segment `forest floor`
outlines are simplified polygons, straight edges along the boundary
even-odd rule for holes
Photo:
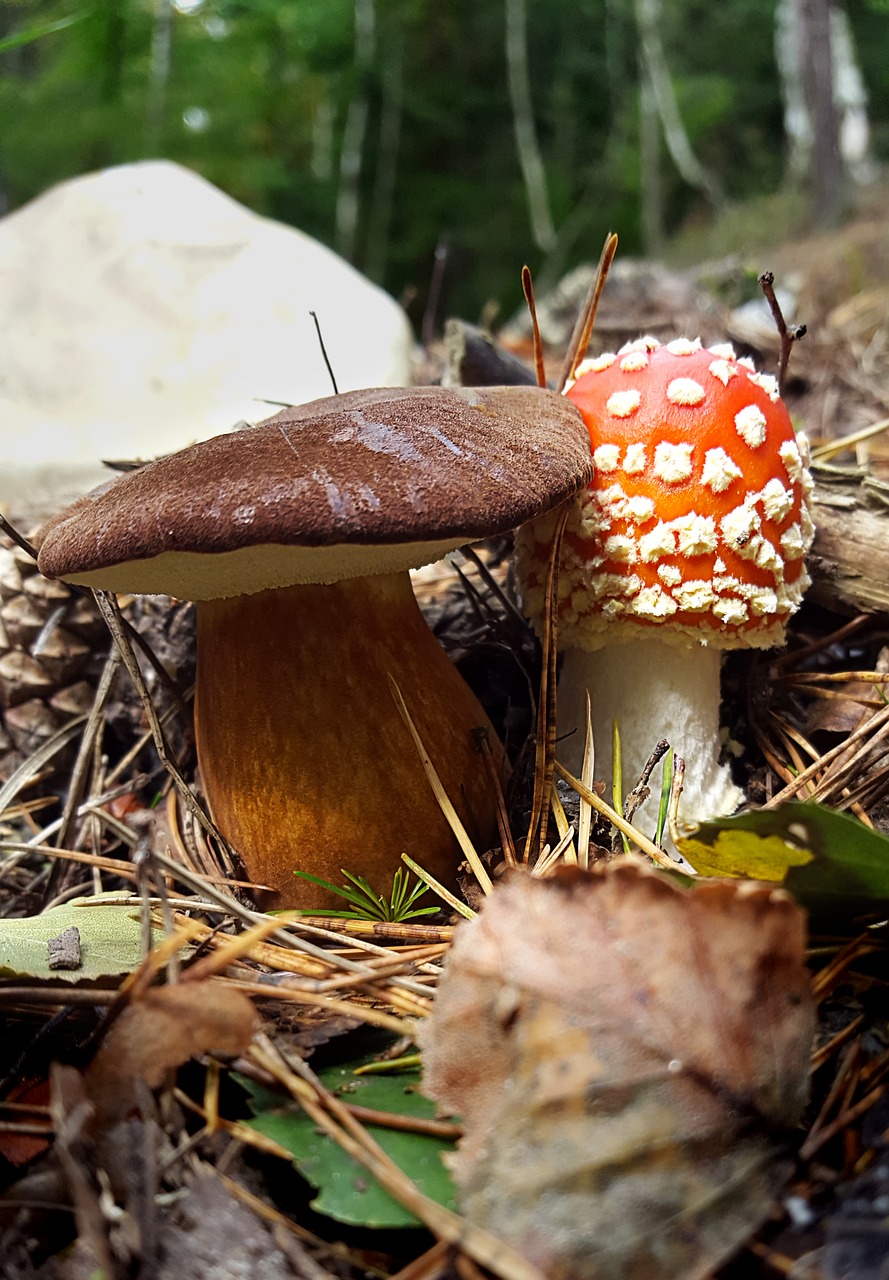
[[[419,1096],[413,1048],[460,922],[453,910],[398,921],[265,918],[246,894],[219,881],[238,874],[195,819],[188,792],[197,795],[189,714],[165,724],[184,785],[171,783],[154,752],[146,707],[94,630],[85,716],[39,753],[10,749],[0,771],[0,1272],[4,1280],[105,1278],[372,1277],[532,1280],[539,1272],[480,1223],[463,1220],[437,1174],[460,1129]],[[614,1167],[614,1184],[666,1158],[694,1241],[686,1258],[645,1274],[831,1280],[884,1278],[889,1249],[889,1016],[889,943],[883,898],[837,922],[813,928],[806,952],[817,1016],[809,1104],[788,1134],[750,1094],[711,1089],[740,1127],[737,1147],[761,1141],[752,1171],[726,1173],[729,1199],[762,1204],[752,1186],[766,1151],[768,1204],[727,1261],[713,1244],[725,1206],[702,1211],[694,1199],[718,1173],[713,1137],[645,1133]],[[593,341],[609,348],[646,331],[731,341],[774,369],[780,344],[768,310],[757,305],[756,272],[770,268],[789,297],[788,318],[809,328],[793,350],[786,398],[820,448],[886,421],[889,404],[889,197],[875,195],[860,216],[835,232],[794,236],[760,257],[759,246],[694,270],[638,262],[614,270]],[[742,749],[737,772],[758,808],[781,792],[851,813],[877,839],[889,833],[889,777],[883,741],[889,622],[885,601],[841,585],[868,581],[867,563],[842,564],[832,543],[817,559],[815,602],[800,609],[781,654],[731,657],[725,672],[726,720]],[[507,542],[416,575],[415,588],[428,621],[512,746],[515,785],[508,795],[510,824],[519,848],[533,802],[535,700],[541,673],[540,645],[514,605]],[[874,555],[889,555],[883,484],[889,464],[886,436],[878,433],[823,455],[822,486],[867,484]],[[170,615],[131,603],[128,615],[186,692],[193,673],[193,636],[187,608]],[[540,303],[554,366],[585,282],[580,277]],[[600,817],[592,828],[593,858],[612,866],[625,857],[609,823]],[[569,1191],[572,1214],[585,1217],[583,1195],[609,1196],[581,1182]],[[510,350],[527,355],[527,335],[519,322],[501,336]],[[170,697],[142,663],[161,715],[172,715]],[[424,368],[440,374],[449,354],[439,347],[424,356]],[[560,1050],[573,1034],[561,1024],[543,1040]],[[383,1074],[352,1075],[358,1059],[375,1061]],[[50,902],[56,911],[42,932],[33,921]],[[492,1067],[491,1104],[508,1083]],[[563,790],[568,818],[577,819],[578,798]],[[620,1258],[608,1276],[641,1274]],[[477,907],[481,891],[467,874],[467,900]],[[91,912],[71,900],[102,893]],[[21,596],[7,582],[2,607]],[[670,972],[669,985],[681,987],[689,975]],[[518,1182],[536,1176],[518,1160]]]

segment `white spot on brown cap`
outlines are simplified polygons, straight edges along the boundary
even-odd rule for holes
[[[693,468],[691,458],[692,446],[686,443],[676,444],[661,442],[656,446],[654,460],[654,473],[656,477],[669,484],[679,483],[690,478],[693,472]]]
[[[676,378],[671,381],[667,388],[667,398],[673,405],[694,407],[701,403],[706,396],[703,387],[692,378]]]
[[[762,410],[759,406],[752,404],[745,407],[735,414],[734,421],[738,434],[751,449],[755,449],[761,446],[765,441],[767,424],[765,416]]]
[[[613,416],[619,418],[626,418],[631,416],[638,408],[641,402],[641,393],[636,389],[628,389],[623,391],[618,391],[611,394],[606,403],[606,409]]]

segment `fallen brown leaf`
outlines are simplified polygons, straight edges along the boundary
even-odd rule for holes
[[[642,1280],[701,1278],[735,1249],[766,1216],[787,1172],[783,1154],[787,1131],[798,1123],[805,1102],[814,1016],[803,952],[804,916],[786,892],[748,883],[710,882],[688,890],[627,860],[588,872],[570,869],[547,881],[516,873],[485,902],[479,919],[459,926],[432,1014],[422,1033],[426,1092],[464,1119],[465,1134],[452,1163],[463,1213],[508,1241],[551,1277]]]
[[[256,1010],[244,994],[210,982],[195,982],[149,989],[123,1011],[106,1036],[85,1074],[86,1089],[101,1124],[110,1124],[123,1117],[135,1101],[135,1082],[142,1079],[151,1089],[160,1085],[170,1069],[180,1066],[191,1057],[208,1052],[233,1054],[245,1051],[256,1026]]]

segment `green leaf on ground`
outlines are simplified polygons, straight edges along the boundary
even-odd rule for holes
[[[119,899],[120,893],[75,899],[36,916],[12,919],[0,919],[0,978],[23,978],[75,982],[121,976],[135,970],[144,959],[139,905],[102,903],[105,896]],[[70,968],[50,965],[50,943],[72,928],[77,928],[80,964]],[[77,960],[77,946],[70,950],[72,964]]]
[[[241,1078],[241,1082],[249,1089],[255,1119],[247,1123],[288,1150],[299,1172],[318,1190],[311,1206],[318,1212],[347,1224],[378,1228],[419,1226],[417,1218],[390,1196],[365,1168],[352,1159],[334,1140],[319,1131],[312,1120],[294,1103],[289,1103]],[[355,1075],[355,1069],[374,1059],[364,1059],[319,1071],[322,1082],[343,1101],[398,1115],[434,1119],[436,1105],[419,1092],[419,1069],[387,1074]],[[368,1130],[395,1163],[430,1198],[450,1208],[456,1208],[452,1182],[441,1156],[454,1148],[446,1139],[368,1124]]]
[[[835,811],[817,803],[790,803],[773,810],[761,810],[703,824],[677,846],[700,875],[742,877],[781,883],[819,919],[847,919],[857,914],[889,911],[889,837],[874,831],[849,814]]]

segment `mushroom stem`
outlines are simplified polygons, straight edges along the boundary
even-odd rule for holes
[[[459,848],[434,798],[415,747],[393,701],[387,677],[396,681],[452,803],[475,840],[484,848],[496,833],[495,804],[470,730],[490,722],[429,629],[415,601],[407,571],[322,585],[301,585],[199,604],[196,733],[202,781],[213,818],[242,856],[250,878],[275,890],[274,907],[338,905],[329,893],[293,874],[298,868],[341,885],[343,868],[366,877],[377,892],[388,892],[403,850],[446,884],[454,884]]]
[[[596,777],[612,777],[612,723],[617,720],[620,734],[623,788],[625,795],[632,789],[658,740],[665,737],[686,763],[684,788],[679,807],[680,819],[691,823],[732,813],[745,799],[743,792],[733,784],[729,769],[719,763],[720,649],[711,646],[679,647],[652,638],[610,644],[591,652],[572,647],[566,651],[558,687],[559,756],[567,768],[578,775],[583,752],[585,691],[589,689],[596,759]],[[650,780],[653,792],[660,786],[660,764]]]

